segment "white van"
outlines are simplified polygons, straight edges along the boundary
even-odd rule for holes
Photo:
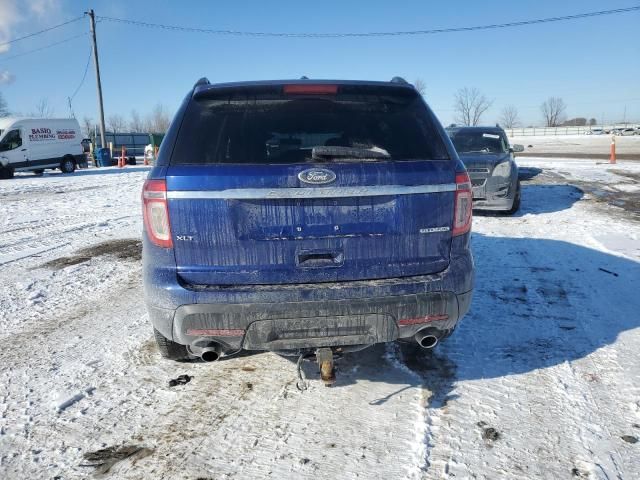
[[[64,173],[71,173],[75,170],[77,163],[85,160],[81,143],[82,137],[80,127],[76,119],[48,119],[4,117],[0,119],[0,178],[12,178],[15,171],[33,171],[39,175],[46,169],[58,168]]]

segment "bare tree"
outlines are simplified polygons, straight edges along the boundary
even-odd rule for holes
[[[94,125],[93,121],[90,117],[84,116],[82,120],[82,127],[84,131],[86,138],[92,138],[93,140],[95,130],[94,129]]]
[[[114,114],[109,116],[107,121],[109,128],[113,133],[117,133],[121,132],[125,129],[126,125],[126,121],[120,114]]]
[[[423,96],[426,92],[426,82],[421,78],[417,78],[414,82],[414,87],[419,94]]]
[[[595,118],[591,118],[589,121],[589,126],[593,126],[597,124],[597,120]]]
[[[36,116],[40,118],[51,118],[54,113],[54,109],[50,106],[47,98],[42,98],[37,102],[36,107]]]
[[[456,111],[456,121],[464,125],[471,126],[477,126],[483,113],[491,106],[493,102],[489,100],[476,88],[471,88],[465,87],[458,90],[455,96],[454,110]]]
[[[549,97],[540,107],[547,127],[554,127],[559,125],[564,120],[566,107],[564,101],[559,97]]]
[[[508,105],[503,108],[501,112],[500,123],[504,128],[511,129],[519,125],[520,122],[517,108],[512,105]]]
[[[147,117],[146,122],[146,130],[150,133],[165,133],[168,129],[171,119],[166,107],[161,104],[157,104],[152,111]]]
[[[9,112],[7,104],[3,97],[1,93],[0,94],[0,117],[4,117],[9,115],[10,112]]]
[[[138,112],[134,108],[131,112],[129,124],[129,130],[132,132],[144,132],[145,128],[144,123],[140,116]]]

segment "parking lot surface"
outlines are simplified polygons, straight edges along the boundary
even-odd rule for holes
[[[325,389],[313,364],[303,365],[309,388],[299,391],[294,361],[267,353],[245,355],[211,364],[168,362],[159,358],[143,304],[140,273],[140,189],[148,169],[137,167],[81,170],[72,175],[49,174],[39,177],[24,173],[0,184],[0,478],[86,478],[94,473],[109,478],[417,478],[640,478],[640,356],[640,222],[636,213],[640,164],[597,165],[594,160],[523,159],[523,208],[513,217],[475,214],[472,240],[477,269],[477,282],[471,311],[452,336],[430,354],[411,345],[381,345],[344,357],[338,364],[337,384]],[[621,204],[616,192],[632,199]]]

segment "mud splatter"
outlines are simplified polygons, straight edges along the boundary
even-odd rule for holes
[[[184,385],[190,382],[193,377],[185,374],[183,374],[174,379],[170,379],[168,383],[169,387],[174,387],[180,385]]]
[[[119,239],[94,245],[80,250],[73,255],[64,257],[60,257],[45,263],[39,267],[43,267],[58,270],[88,261],[94,258],[102,256],[113,256],[121,260],[130,261],[141,261],[142,241],[133,239]]]
[[[114,446],[99,450],[85,453],[82,458],[91,463],[83,465],[95,468],[95,475],[102,475],[108,473],[111,468],[116,464],[126,459],[131,458],[135,461],[153,454],[153,449],[136,445],[125,445],[123,446]]]
[[[488,427],[483,429],[482,434],[482,438],[485,440],[491,441],[495,441],[499,439],[500,438],[500,434],[495,428],[491,427]]]

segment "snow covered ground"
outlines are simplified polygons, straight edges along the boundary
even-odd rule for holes
[[[52,478],[71,479],[98,476],[121,479],[327,478],[492,479],[549,478],[640,479],[640,382],[640,223],[627,208],[589,191],[583,192],[567,183],[595,185],[636,195],[640,164],[629,162],[612,167],[591,161],[519,160],[533,178],[524,184],[522,209],[516,217],[475,216],[473,245],[477,266],[477,285],[471,311],[453,335],[430,355],[411,346],[379,346],[348,356],[339,363],[338,382],[332,389],[320,385],[313,365],[304,365],[310,388],[302,393],[296,387],[295,363],[272,354],[247,355],[211,364],[166,362],[158,357],[142,301],[139,254],[140,220],[139,192],[147,169],[135,167],[80,171],[73,175],[47,174],[41,178],[24,173],[0,185],[0,479]],[[168,381],[186,373],[193,378],[187,384],[170,387]]]

